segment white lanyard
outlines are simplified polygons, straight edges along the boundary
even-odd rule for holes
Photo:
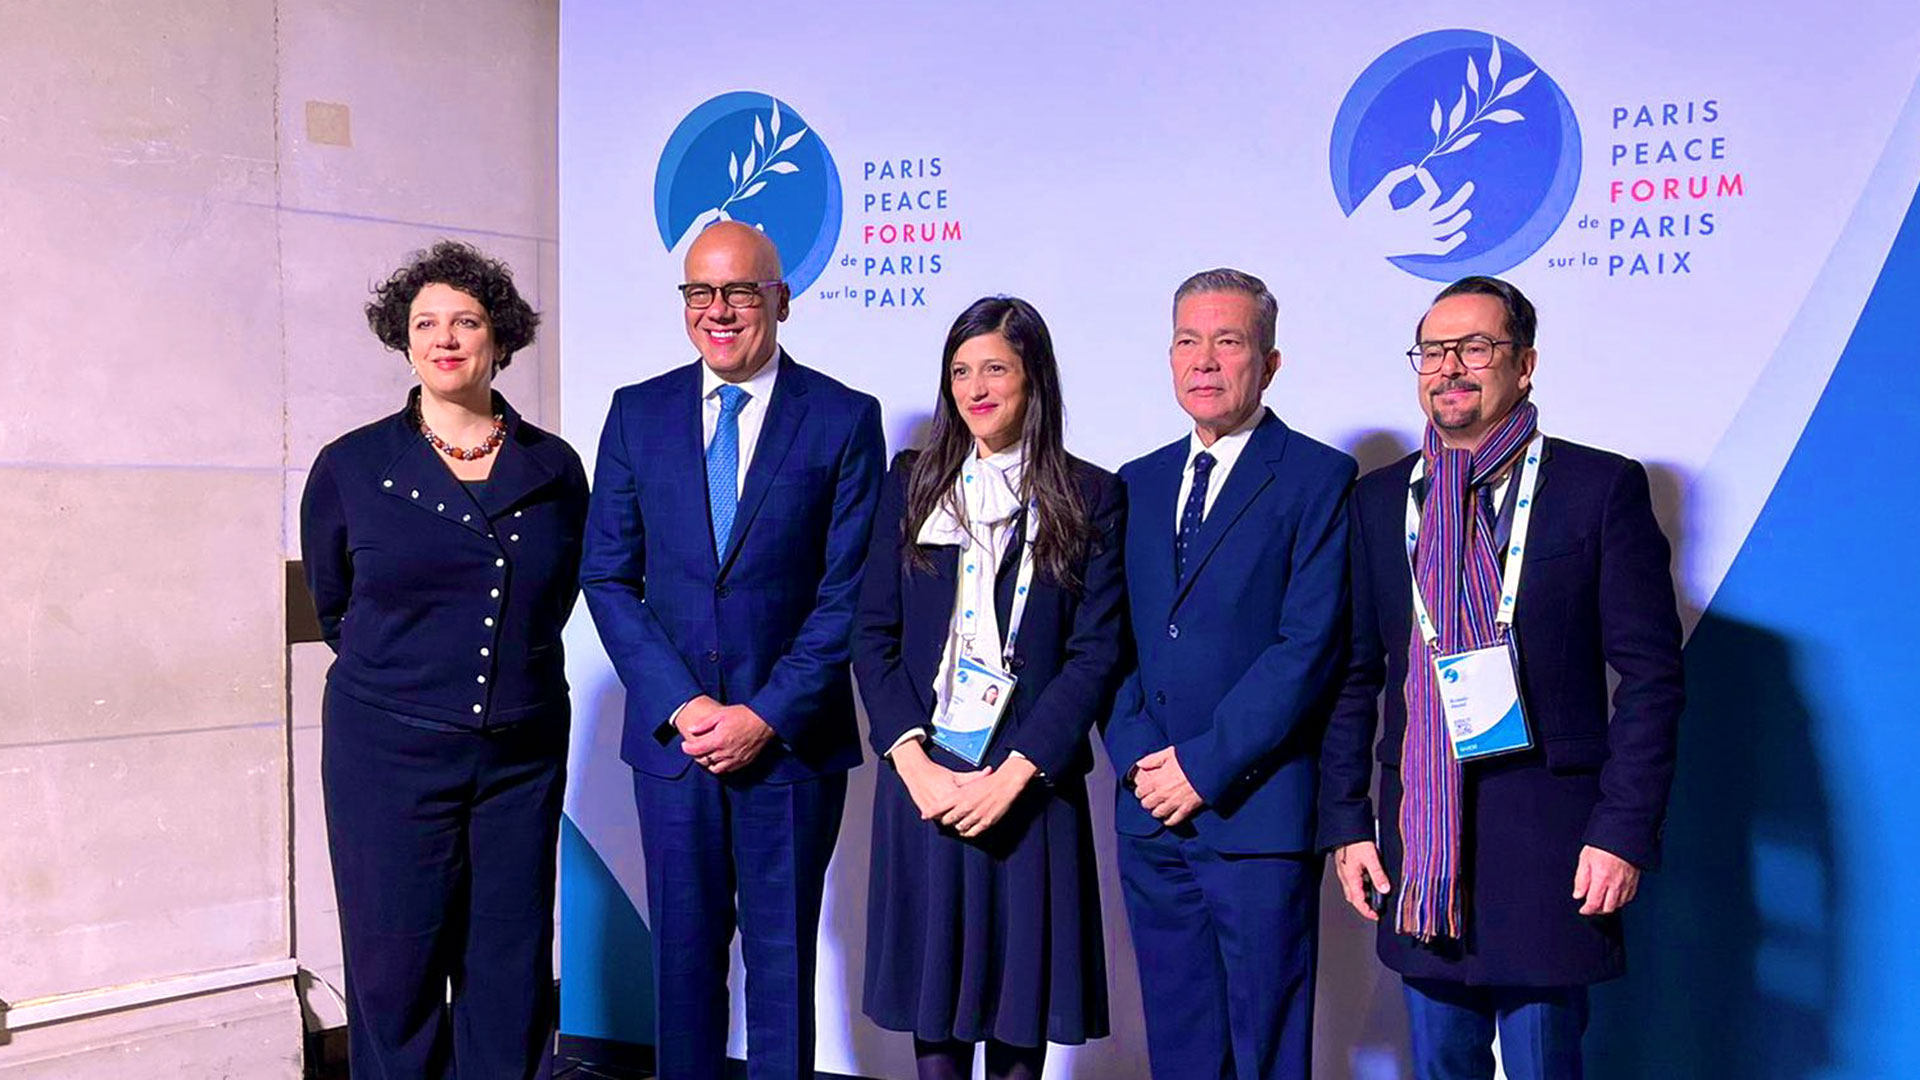
[[[1023,621],[1034,571],[1032,553],[1033,545],[1028,528],[1037,519],[1034,506],[1029,505],[1022,533],[1028,533],[1028,538],[1021,540],[1021,551],[1015,583],[1015,592],[1005,634],[1001,660],[1003,669],[1010,669],[1016,641]],[[979,611],[963,609],[960,629],[962,642],[971,644],[978,635]],[[990,586],[985,590],[986,604],[996,603],[997,588]],[[991,575],[998,566],[988,567],[984,558],[979,560],[978,571]],[[990,557],[993,553],[990,545],[979,543],[976,537],[975,544],[979,550]],[[962,558],[968,558],[967,553],[962,552]]]
[[[1516,482],[1520,485],[1510,538],[1507,549],[1501,589],[1501,598],[1495,620],[1497,628],[1506,629],[1513,625],[1527,534],[1530,524],[1545,436],[1537,434],[1525,449],[1522,467]],[[1437,645],[1439,635],[1420,590],[1414,559],[1421,519],[1419,502],[1414,497],[1413,488],[1424,475],[1424,457],[1415,460],[1409,485],[1406,515],[1407,552],[1412,584],[1413,603],[1421,633],[1430,647]]]

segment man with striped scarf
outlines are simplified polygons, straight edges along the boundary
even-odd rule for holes
[[[1658,861],[1682,704],[1681,641],[1666,540],[1654,517],[1645,470],[1628,458],[1540,434],[1539,412],[1532,401],[1536,312],[1518,288],[1498,279],[1471,276],[1444,289],[1420,321],[1409,356],[1428,421],[1421,450],[1360,480],[1350,506],[1353,647],[1349,669],[1322,749],[1319,830],[1350,906],[1380,925],[1379,954],[1404,979],[1417,1076],[1425,1080],[1494,1077],[1493,1038],[1498,1030],[1506,1074],[1511,1078],[1579,1078],[1588,986],[1625,971],[1620,912]],[[1378,819],[1370,795],[1374,760],[1381,764]],[[1620,676],[1609,708],[1607,668]]]

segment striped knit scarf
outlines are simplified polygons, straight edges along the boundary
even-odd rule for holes
[[[1493,545],[1495,524],[1477,492],[1506,468],[1537,432],[1537,407],[1523,400],[1472,452],[1445,448],[1431,423],[1426,430],[1424,452],[1428,481],[1414,556],[1414,583],[1426,603],[1438,634],[1437,652],[1429,647],[1417,623],[1412,627],[1405,695],[1407,723],[1402,750],[1399,826],[1405,852],[1396,921],[1400,932],[1423,942],[1462,937],[1464,901],[1460,860],[1462,828],[1462,771],[1452,752],[1432,663],[1434,656],[1490,646],[1499,641],[1495,621],[1500,599],[1500,571]],[[1470,507],[1476,519],[1470,530],[1466,518]]]

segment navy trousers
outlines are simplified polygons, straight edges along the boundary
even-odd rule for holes
[[[550,1076],[554,1019],[552,953],[555,867],[568,738],[567,711],[488,732],[422,727],[329,690],[323,702],[322,787],[345,956],[351,1073],[358,1080],[531,1080]]]
[[[1502,988],[1410,979],[1404,981],[1416,1080],[1493,1080],[1496,1072],[1492,1046],[1497,1027],[1505,1075],[1512,1080],[1581,1080],[1583,1073],[1581,1044],[1588,1017],[1587,987],[1537,988]]]
[[[1141,979],[1151,1071],[1155,1080],[1304,1080],[1310,1078],[1321,857],[1317,854],[1229,856],[1165,830],[1151,838],[1120,836],[1120,872]]]
[[[826,873],[838,835],[847,787],[845,774],[788,784],[725,780],[695,766],[671,781],[635,771],[635,786],[645,860],[658,1022],[656,1059],[661,1080],[718,1080],[726,1074],[731,941],[739,930],[746,975],[747,1075],[753,1080],[813,1080],[817,938]]]

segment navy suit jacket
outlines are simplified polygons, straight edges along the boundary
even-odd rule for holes
[[[1346,636],[1347,496],[1357,469],[1350,457],[1291,430],[1266,410],[1190,547],[1184,577],[1175,581],[1176,505],[1189,445],[1186,437],[1121,468],[1129,503],[1125,572],[1138,665],[1123,687],[1104,737],[1114,769],[1122,779],[1145,754],[1170,745],[1206,808],[1190,821],[1196,837],[1218,851],[1238,853],[1307,851],[1313,847],[1317,752],[1331,688],[1337,684]],[[1116,826],[1122,833],[1151,837],[1163,827],[1123,788],[1117,794]]]
[[[338,656],[328,675],[330,687],[368,705],[416,718],[463,727],[490,727],[542,716],[566,717],[567,691],[561,633],[577,598],[581,535],[589,493],[580,459],[563,440],[524,421],[497,393],[494,408],[506,418],[506,438],[484,487],[470,493],[423,437],[412,417],[417,388],[402,411],[348,433],[321,449],[309,475],[301,507],[302,560],[324,638]]]
[[[1647,870],[1658,866],[1663,822],[1675,764],[1678,720],[1684,703],[1680,631],[1669,567],[1669,547],[1653,514],[1647,477],[1640,464],[1615,454],[1549,437],[1545,446],[1516,614],[1519,684],[1535,748],[1470,764],[1467,778],[1483,795],[1529,808],[1524,815],[1477,815],[1469,827],[1469,850],[1498,856],[1469,864],[1471,950],[1458,958],[1418,949],[1392,931],[1391,907],[1381,923],[1381,954],[1389,966],[1404,973],[1508,985],[1577,985],[1620,974],[1624,960],[1617,919],[1578,918],[1570,895],[1578,847],[1592,844]],[[1398,774],[1407,721],[1404,695],[1412,617],[1412,588],[1405,541],[1405,508],[1414,454],[1360,480],[1352,509],[1353,636],[1350,664],[1324,743],[1320,838],[1323,848],[1376,838],[1371,786],[1375,760],[1385,767],[1380,837],[1389,878],[1399,885]],[[1554,904],[1505,903],[1515,897],[1553,896]],[[1608,667],[1619,675],[1609,718]]]
[[[983,764],[997,766],[1016,749],[1053,782],[1084,774],[1092,765],[1088,731],[1111,710],[1116,673],[1124,652],[1125,594],[1121,549],[1125,512],[1124,491],[1115,476],[1075,459],[1073,475],[1095,531],[1094,544],[1081,565],[1082,589],[1064,589],[1036,571],[1011,668],[1019,681]],[[868,713],[871,743],[883,755],[909,729],[930,729],[934,682],[952,622],[960,548],[949,544],[926,548],[933,565],[924,571],[905,563],[902,523],[906,516],[907,484],[915,454],[900,454],[889,475],[871,543],[854,644],[854,665]],[[996,606],[1003,628],[1011,611],[1020,545],[1010,544],[996,576]],[[928,742],[927,752],[947,768],[965,771],[976,767]]]
[[[690,764],[669,719],[680,706],[701,694],[751,707],[778,735],[740,778],[788,782],[849,769],[861,761],[848,664],[853,615],[886,456],[878,400],[792,361],[783,351],[774,361],[782,365],[745,480],[727,551],[716,557],[707,495],[699,361],[616,392],[600,443],[580,577],[596,627],[627,692],[622,758],[639,771],[665,778],[679,777]]]

